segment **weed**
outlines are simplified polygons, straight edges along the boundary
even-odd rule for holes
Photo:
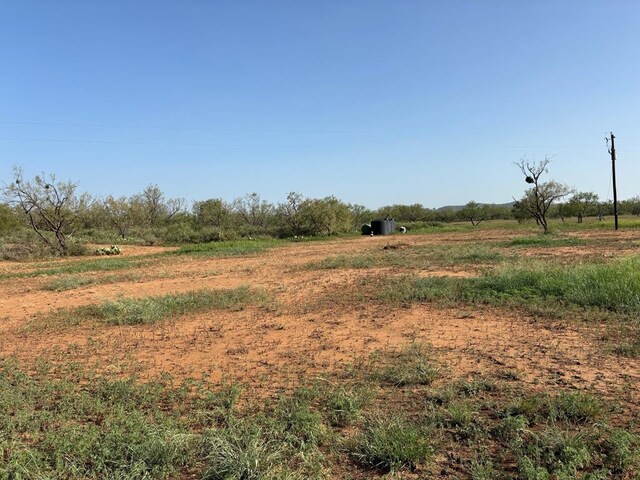
[[[430,432],[401,416],[395,415],[388,416],[375,416],[366,420],[363,432],[353,440],[349,449],[350,453],[362,464],[369,467],[386,471],[395,471],[403,468],[414,470],[418,464],[426,461],[434,452],[434,448],[430,438]]]
[[[614,352],[619,355],[628,357],[633,358],[640,358],[640,340],[635,341],[623,343],[614,348]]]
[[[461,278],[430,277],[426,278],[407,276],[386,279],[376,295],[382,300],[403,304],[437,301],[455,304],[466,302],[517,305],[530,308],[555,302],[565,309],[572,307],[594,308],[624,314],[640,314],[640,256],[626,258],[611,264],[596,264],[573,266],[551,266],[543,264],[536,264],[525,267],[503,267],[486,273],[478,278]]]
[[[79,276],[75,275],[71,276],[67,276],[51,280],[45,283],[42,288],[45,290],[58,292],[76,289],[88,285],[109,284],[125,282],[136,282],[141,280],[141,275],[136,273],[122,273],[120,274],[101,276]]]
[[[46,283],[43,287],[44,290],[54,291],[59,292],[78,288],[96,283],[96,279],[88,277],[77,277],[67,277],[53,280]]]
[[[488,379],[479,379],[477,380],[464,380],[460,381],[458,385],[458,389],[460,393],[466,396],[475,396],[481,393],[495,391],[497,388],[496,383]]]
[[[180,419],[160,409],[157,386],[139,386],[129,381],[110,382],[105,380],[96,380],[80,388],[74,383],[59,380],[35,379],[23,374],[15,365],[3,364],[0,369],[0,423],[2,434],[0,444],[3,454],[0,458],[0,477],[5,478],[126,478],[134,479],[151,478],[163,478],[179,470],[195,452],[195,436],[181,431]]]
[[[496,477],[496,473],[493,462],[490,457],[485,454],[472,459],[469,465],[468,469],[472,480],[494,480]]]
[[[326,417],[331,425],[337,427],[345,427],[350,425],[357,421],[361,418],[363,408],[372,400],[373,394],[371,390],[366,388],[356,389],[338,385],[325,394],[323,402]]]
[[[622,474],[640,471],[640,437],[622,429],[617,428],[605,427],[597,441],[597,451],[603,458],[602,463],[607,472],[614,474]]]
[[[230,425],[234,418],[237,403],[242,391],[241,387],[234,383],[228,383],[224,382],[219,390],[215,391],[206,391],[201,395],[196,403],[198,410],[197,415],[199,424],[206,426],[219,425],[226,426]]]
[[[306,449],[310,446],[314,446],[322,442],[328,435],[328,431],[323,422],[322,415],[312,410],[309,404],[303,397],[297,396],[291,398],[281,398],[274,412],[274,416],[277,421],[278,428],[282,430],[284,442],[291,445],[297,449]]]
[[[542,394],[536,394],[534,395],[526,396],[513,399],[507,406],[506,411],[507,416],[517,417],[521,416],[527,419],[527,421],[533,424],[548,418],[548,395]]]
[[[517,452],[518,460],[518,469],[520,476],[524,479],[536,479],[553,477],[559,479],[575,479],[578,472],[589,465],[592,459],[592,455],[584,436],[580,434],[566,433],[554,427],[537,433],[529,432],[512,443],[512,448]]]
[[[556,396],[551,398],[548,406],[550,418],[558,420],[564,420],[568,422],[583,423],[593,420],[602,414],[602,407],[600,403],[594,396],[584,393],[575,393],[561,393]]]
[[[489,247],[477,245],[447,246],[434,245],[424,245],[398,249],[389,249],[361,255],[339,255],[306,264],[303,268],[312,270],[321,269],[355,269],[392,267],[415,270],[420,269],[430,269],[435,266],[450,267],[465,265],[491,264],[503,261],[504,257],[501,253]]]
[[[225,480],[229,479],[260,480],[274,475],[278,467],[283,461],[284,451],[271,436],[260,427],[250,424],[241,423],[227,430],[211,430],[205,433],[202,447],[207,467],[202,477],[203,480]]]
[[[147,260],[132,260],[124,258],[104,258],[98,259],[68,263],[61,266],[56,266],[50,267],[51,263],[43,264],[48,266],[41,268],[32,271],[0,274],[0,279],[33,277],[66,274],[74,274],[92,272],[113,271],[136,268],[141,268],[148,265]],[[144,258],[150,258],[154,255],[149,255]]]
[[[442,408],[440,412],[436,412],[435,419],[436,424],[442,427],[450,429],[456,438],[474,438],[484,432],[481,423],[479,413],[475,404],[467,400],[453,400],[444,408]]]
[[[508,416],[503,419],[496,425],[492,431],[493,436],[498,439],[507,442],[519,437],[528,428],[529,422],[525,416],[521,415],[517,415],[515,416]]]
[[[542,421],[564,421],[572,423],[584,423],[594,420],[602,414],[602,407],[600,403],[593,395],[577,392],[564,392],[553,397],[546,394],[540,394],[514,399],[507,407],[506,414],[513,416],[521,415],[527,418],[530,422],[535,423]]]
[[[427,356],[427,347],[421,344],[415,343],[406,347],[401,351],[377,372],[376,372],[373,377],[384,383],[388,383],[398,387],[409,385],[427,385],[432,383],[438,376],[439,370],[435,365],[430,357]]]

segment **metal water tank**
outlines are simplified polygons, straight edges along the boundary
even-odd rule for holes
[[[372,231],[374,235],[388,235],[394,232],[395,228],[395,221],[391,219],[378,219],[371,222]]]

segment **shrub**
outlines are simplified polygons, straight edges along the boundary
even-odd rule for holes
[[[21,230],[5,242],[0,251],[1,258],[4,260],[15,261],[22,261],[49,257],[55,255],[56,251],[53,250],[38,238],[34,232],[26,230]]]

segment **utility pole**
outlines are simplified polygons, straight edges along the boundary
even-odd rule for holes
[[[610,135],[611,145],[609,152],[611,156],[612,164],[612,174],[613,192],[614,220],[615,226],[615,230],[618,230],[618,221],[617,198],[616,175],[615,167],[615,163],[616,157],[614,140],[615,138],[614,134],[611,131]]]

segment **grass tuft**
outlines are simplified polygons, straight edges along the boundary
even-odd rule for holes
[[[206,469],[201,478],[205,480],[226,480],[230,479],[259,480],[267,478],[275,478],[274,474],[278,466],[283,462],[284,450],[261,428],[255,425],[241,423],[236,426],[227,430],[210,430],[205,434],[202,447],[207,465]]]
[[[410,385],[429,385],[439,376],[439,369],[428,354],[428,349],[425,345],[417,343],[412,343],[399,352],[377,371],[372,376],[379,381],[399,387]]]
[[[362,432],[352,442],[349,449],[352,456],[356,458],[360,463],[368,467],[388,472],[403,469],[414,470],[418,465],[430,458],[434,451],[434,447],[430,439],[430,432],[404,417],[396,415],[388,416],[375,416],[368,419]]]

